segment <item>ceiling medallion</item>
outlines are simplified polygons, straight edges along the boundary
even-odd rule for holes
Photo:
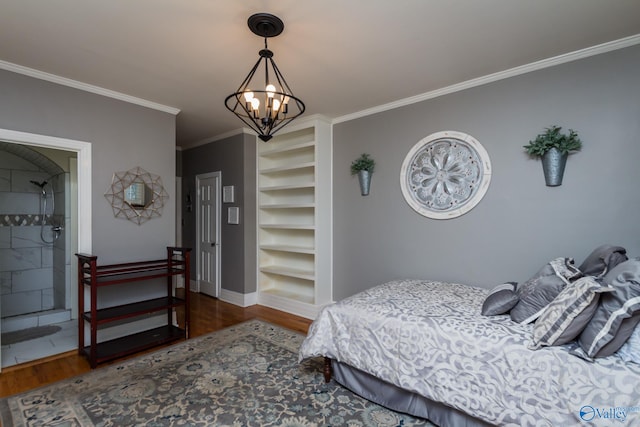
[[[488,154],[482,145],[473,137],[465,133],[453,131],[446,131],[432,134],[422,139],[409,151],[403,163],[400,176],[402,193],[406,201],[415,211],[424,216],[435,219],[450,219],[463,215],[475,207],[483,197],[488,189],[491,179],[491,162]]]

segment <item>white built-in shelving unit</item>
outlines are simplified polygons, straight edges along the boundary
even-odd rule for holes
[[[332,232],[331,209],[331,124],[326,120],[317,116],[287,127],[266,143],[258,141],[257,162],[258,196],[258,299],[261,304],[309,318],[314,318],[321,307],[332,301],[332,281],[331,244]]]

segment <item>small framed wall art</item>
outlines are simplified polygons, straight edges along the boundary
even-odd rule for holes
[[[223,203],[234,203],[235,201],[235,190],[233,185],[229,185],[231,186],[224,186],[223,189]]]
[[[239,207],[229,207],[228,210],[228,224],[237,225],[239,224]]]

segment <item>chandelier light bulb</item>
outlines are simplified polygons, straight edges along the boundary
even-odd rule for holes
[[[272,84],[268,84],[266,87],[267,96],[270,98],[273,98],[276,91],[276,89],[274,85]]]
[[[252,91],[246,91],[245,93],[244,91],[244,96],[245,100],[247,103],[251,103],[253,98],[254,98],[254,95]]]
[[[278,111],[280,108],[280,101],[278,99],[274,99],[273,101],[273,105],[272,107],[275,114],[273,115],[277,115]]]
[[[257,98],[252,98],[251,103],[253,110],[258,111],[260,106],[260,100]]]

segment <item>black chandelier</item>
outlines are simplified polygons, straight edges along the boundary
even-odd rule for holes
[[[275,16],[267,13],[258,13],[249,17],[248,25],[253,33],[264,38],[264,49],[259,51],[260,57],[236,92],[226,97],[224,105],[246,124],[258,133],[258,137],[263,141],[269,141],[274,133],[302,114],[305,110],[305,105],[299,98],[294,95],[273,59],[273,52],[267,48],[267,38],[278,36],[284,30],[284,22]],[[262,63],[264,68],[264,84],[251,82]]]

